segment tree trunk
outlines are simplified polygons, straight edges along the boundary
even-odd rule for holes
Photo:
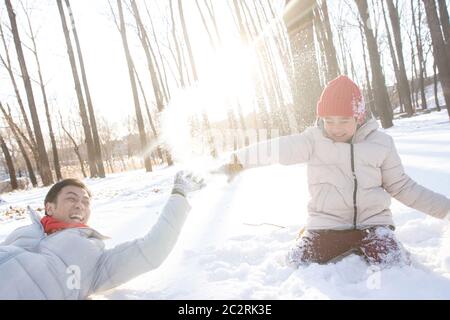
[[[71,23],[72,30],[77,51],[79,61],[83,84],[88,110],[94,148],[94,155],[99,178],[105,178],[105,172],[102,155],[101,149],[101,145],[99,136],[97,126],[94,110],[89,87],[86,73],[84,63],[81,47],[77,32],[74,18],[72,10],[70,4],[69,0],[65,0],[66,7],[67,7]]]
[[[62,0],[57,0],[58,8],[62,24],[63,32],[64,34],[69,58],[77,96],[82,124],[84,130],[85,138],[87,146],[87,152],[90,171],[90,176],[94,177],[98,176],[98,172],[96,164],[95,156],[95,152],[91,129],[86,111],[86,109],[79,78],[75,59],[68,28],[62,4]]]
[[[18,133],[21,138],[29,148],[31,151],[36,162],[36,165],[39,172],[39,167],[38,156],[37,151],[32,144],[29,139],[16,124],[12,121],[10,109],[8,114],[6,112],[2,106],[2,112],[6,115],[10,114],[9,115],[10,122],[8,122],[10,126],[14,128],[14,130]],[[8,108],[9,110],[9,106],[8,104]]]
[[[449,16],[446,1],[444,0],[438,0],[439,9],[439,13],[441,22],[441,26],[443,33],[445,42],[447,43],[447,46],[450,45],[450,27]]]
[[[172,35],[175,46],[176,53],[175,60],[179,74],[180,78],[180,82],[182,87],[185,87],[186,81],[184,77],[183,60],[182,62],[181,49],[178,40],[176,30],[176,25],[174,16],[173,1],[175,0],[169,0],[169,4],[172,27]]]
[[[411,98],[414,110],[418,109],[418,105],[417,92],[416,80],[414,80],[418,78],[418,71],[417,71],[415,55],[414,46],[412,37],[410,37],[411,58],[411,72],[412,76],[411,85]]]
[[[446,1],[444,0],[438,0],[439,9],[439,13],[442,31],[442,32],[444,36],[444,40],[447,52],[447,58],[450,59],[450,27],[449,16]]]
[[[183,9],[182,2],[181,0],[178,0],[178,7],[180,18],[183,34],[183,35],[188,53],[190,63],[194,80],[194,81],[198,81],[198,77],[196,65],[194,58],[190,40],[185,21]]]
[[[33,187],[37,187],[38,185],[34,170],[30,160],[27,152],[17,131],[13,122],[10,114],[7,114],[1,103],[0,104],[0,108],[16,140],[23,157],[27,168],[29,179],[30,177],[30,182],[32,183]]]
[[[324,0],[319,8],[321,15],[321,21],[325,31],[324,35],[325,35],[324,39],[325,53],[328,69],[328,80],[331,80],[337,77],[340,73],[337,60],[337,56],[335,47],[333,42],[333,38],[329,16],[327,2],[328,1]]]
[[[449,117],[450,119],[450,60],[447,54],[446,46],[442,35],[439,18],[437,12],[436,4],[434,0],[423,0],[425,7],[428,25],[430,30],[432,40],[433,50],[433,55],[437,65],[439,72],[439,77],[441,84]]]
[[[408,116],[413,115],[414,111],[412,107],[411,94],[407,77],[403,54],[403,50],[401,34],[401,29],[398,15],[398,11],[394,4],[393,0],[386,0],[391,21],[394,37],[397,54],[398,61],[399,65],[400,87],[402,93],[403,101],[405,105],[405,110]]]
[[[134,65],[129,48],[128,43],[125,24],[123,13],[122,4],[121,0],[117,0],[117,4],[119,13],[120,27],[120,31],[124,50],[128,67],[129,76],[131,85],[134,102],[137,121],[139,133],[141,146],[141,153],[144,157],[145,168],[147,172],[152,172],[152,166],[150,157],[149,153],[147,149],[148,145],[147,140],[141,109],[139,99],[134,72]]]
[[[437,67],[436,63],[434,63],[433,68],[434,72],[433,79],[434,87],[434,91],[435,103],[437,111],[441,111],[441,108],[439,103],[438,90],[438,82]]]
[[[135,74],[140,88],[141,94],[144,100],[145,108],[149,122],[151,129],[156,140],[158,144],[157,149],[157,153],[160,158],[162,162],[164,162],[164,158],[161,151],[158,140],[158,133],[155,126],[151,115],[150,110],[145,93],[143,87],[136,69],[135,70]]]
[[[150,24],[152,29],[152,33],[156,46],[160,60],[162,68],[162,73],[157,62],[156,55],[153,50],[151,46],[149,46],[151,52],[157,69],[161,86],[163,94],[167,103],[171,97],[170,90],[167,77],[167,73],[164,61],[162,54],[151,17],[146,4],[145,5],[147,12],[150,19]],[[162,151],[160,146],[158,146],[158,153],[163,160],[162,153],[166,154],[165,155],[168,166],[172,166],[173,162],[172,157],[169,151],[167,150]],[[161,111],[165,107],[164,103],[161,104]],[[149,113],[149,119],[152,117]],[[151,40],[148,40],[149,45]],[[157,132],[155,128],[154,132]]]
[[[4,154],[5,160],[10,178],[10,181],[12,190],[14,190],[18,189],[18,185],[16,175],[15,169],[11,155],[4,140],[2,135],[0,133],[0,145],[2,150]]]
[[[411,0],[412,19],[414,32],[415,33],[417,50],[419,63],[419,81],[421,97],[421,105],[424,110],[428,108],[427,103],[425,91],[424,70],[426,65],[423,53],[422,40],[421,36],[421,32],[422,12],[420,6],[420,0],[418,0],[418,8],[417,6],[418,14],[417,12],[418,18],[418,24],[417,26],[415,15],[414,4],[414,0]]]
[[[395,75],[397,91],[399,99],[400,113],[404,112],[403,105],[404,107],[403,98],[402,100],[403,92],[401,86],[401,80],[400,73],[398,65],[397,58],[392,40],[390,31],[387,19],[384,5],[384,1],[381,1],[382,8],[383,18],[385,25],[388,42],[392,60]]]
[[[163,111],[163,99],[161,90],[156,72],[155,65],[156,67],[156,61],[153,60],[150,50],[152,50],[148,36],[144,26],[141,19],[135,0],[131,0],[131,5],[133,12],[134,17],[136,21],[139,32],[139,37],[147,60],[147,64],[149,71],[152,86],[154,95],[155,96],[156,104],[158,111]]]
[[[22,98],[14,75],[9,53],[9,50],[5,40],[5,37],[3,31],[2,24],[0,24],[0,34],[4,48],[6,58],[6,62],[0,53],[0,58],[3,64],[7,70],[14,89],[15,94],[21,111],[28,135],[29,139],[32,143],[33,148],[37,149],[36,144],[35,138],[31,129],[27,113],[26,113]],[[38,160],[36,157],[36,163]],[[35,153],[37,153],[36,149]]]
[[[43,98],[45,110],[49,131],[50,138],[52,147],[53,161],[57,180],[59,181],[62,180],[61,168],[60,165],[58,152],[54,133],[52,125],[52,121],[50,115],[49,107],[43,79],[42,72],[37,50],[36,39],[31,23],[30,18],[28,12],[26,12],[26,15],[33,47],[32,51],[34,55],[36,62],[40,88]]]
[[[367,42],[372,73],[372,80],[374,92],[374,97],[376,108],[382,124],[383,128],[389,128],[393,126],[392,117],[393,114],[391,105],[385,82],[385,78],[382,69],[378,47],[377,43],[370,25],[370,20],[367,3],[365,0],[354,0],[356,2],[363,26]]]
[[[30,177],[30,182],[32,183],[33,187],[37,187],[38,185],[36,177],[30,160],[27,153],[19,136],[15,134],[15,137],[18,144],[20,150],[24,159],[27,168],[29,179]]]
[[[368,96],[368,101],[365,102],[368,103],[371,114],[378,118],[378,114],[375,107],[374,98],[370,80],[369,70],[368,67],[366,51],[364,39],[364,34],[362,25],[360,23],[361,45],[362,43],[363,58],[365,70],[366,85],[367,89]]]
[[[41,178],[44,186],[47,186],[53,183],[53,179],[46,150],[44,141],[36,108],[32,87],[26,64],[25,59],[17,26],[15,15],[10,0],[5,0],[6,5],[10,22],[18,59],[20,66],[28,102],[33,124],[36,139],[39,158],[39,164]]]
[[[158,41],[156,35],[152,20],[150,20],[151,27],[154,40],[155,41],[158,54],[161,63],[162,69],[162,73],[160,70],[159,73],[162,74],[158,77],[161,79],[161,86],[163,90],[165,97],[165,101],[167,102],[169,101],[171,97],[170,90],[167,77],[167,72],[162,54],[162,52]],[[156,58],[155,56],[155,60],[156,62]]]
[[[320,74],[319,77],[324,79],[321,79],[321,83],[327,83],[333,79],[329,74],[327,63],[325,44],[325,33],[322,21],[320,12],[318,8],[315,8],[313,12],[313,28],[315,32],[316,40],[319,47],[317,51],[319,67]]]
[[[211,46],[215,51],[217,48],[217,46],[212,36],[212,34],[209,27],[204,14],[203,13],[199,4],[198,0],[195,0],[195,4],[200,15],[202,22],[204,28],[205,28]]]
[[[71,141],[73,145],[73,148],[74,152],[76,155],[80,165],[80,168],[84,178],[88,177],[87,176],[84,166],[84,162],[83,161],[79,150],[79,146],[75,140],[72,136],[64,126],[61,118],[61,124],[62,128],[67,135]]]

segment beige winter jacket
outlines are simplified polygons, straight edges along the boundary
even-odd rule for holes
[[[410,207],[438,218],[447,218],[450,211],[450,200],[444,196],[429,190],[413,181],[405,172],[391,136],[377,130],[379,126],[375,120],[369,120],[356,131],[351,143],[337,143],[326,137],[321,127],[310,127],[301,134],[282,137],[247,147],[236,152],[238,159],[245,168],[278,163],[290,165],[306,162],[310,200],[308,204],[308,218],[306,228],[311,230],[328,229],[342,230],[347,229],[362,229],[376,225],[394,225],[390,208],[391,196]]]

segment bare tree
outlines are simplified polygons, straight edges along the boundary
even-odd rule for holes
[[[39,160],[39,164],[40,174],[42,181],[45,186],[49,185],[53,183],[53,179],[46,151],[45,146],[35,102],[31,83],[25,60],[19,33],[13,8],[10,0],[5,0],[7,10],[11,26],[11,31],[13,35],[15,46],[24,84],[34,129],[34,134],[36,138]]]
[[[211,47],[215,50],[217,49],[217,45],[212,35],[212,33],[208,24],[205,16],[202,9],[201,8],[199,3],[198,0],[195,0],[195,2],[196,6],[201,18],[202,22],[203,25],[207,33],[208,37]]]
[[[41,91],[43,99],[49,132],[50,139],[52,147],[53,161],[54,166],[57,180],[62,180],[61,168],[59,160],[58,152],[50,114],[47,96],[44,83],[41,66],[39,58],[37,46],[36,41],[36,36],[31,23],[30,15],[27,10],[21,1],[21,3],[26,16],[30,34],[29,35],[33,46],[31,50],[35,58],[39,80],[39,84]]]
[[[180,78],[181,86],[185,88],[186,82],[184,75],[184,71],[182,58],[181,47],[180,47],[177,35],[176,29],[176,25],[175,21],[173,4],[174,0],[169,0],[170,7],[171,25],[171,32],[176,51],[175,62],[176,63]]]
[[[374,96],[371,84],[369,70],[367,59],[366,48],[366,42],[364,36],[364,30],[362,24],[360,22],[359,26],[361,38],[361,41],[363,57],[365,71],[365,75],[367,94],[368,101],[366,101],[373,115],[378,116],[376,109],[374,100]]]
[[[61,20],[63,32],[64,34],[70,63],[79,107],[82,124],[84,131],[86,143],[88,152],[87,152],[90,171],[90,176],[94,177],[98,176],[98,172],[95,157],[95,152],[91,129],[88,118],[86,110],[85,103],[82,91],[73,49],[65,16],[64,10],[62,4],[62,0],[56,0]]]
[[[64,125],[61,114],[59,114],[60,118],[60,124],[63,130],[66,134],[70,140],[73,145],[73,149],[74,153],[75,153],[80,165],[80,168],[84,178],[88,177],[87,176],[84,165],[84,162],[81,156],[80,149],[79,145],[73,136]]]
[[[11,62],[8,48],[2,28],[2,24],[0,24],[0,35],[4,47],[5,55],[5,59],[0,53],[0,59],[2,63],[7,71],[13,86],[17,101],[22,114],[23,120],[25,124],[26,130],[28,134],[28,138],[21,130],[15,130],[15,132],[19,134],[23,140],[30,149],[37,167],[39,168],[38,153],[36,144],[33,133],[31,129],[27,114],[25,110],[21,96],[14,76]],[[33,186],[36,186],[34,182],[30,172],[30,179],[32,180]],[[33,176],[35,180],[35,178],[33,172]]]
[[[401,31],[399,19],[398,14],[398,10],[395,6],[393,0],[386,0],[391,21],[392,28],[394,36],[398,62],[399,66],[400,89],[402,92],[403,103],[405,104],[405,110],[408,116],[411,116],[414,112],[413,107],[412,109],[411,93],[408,82],[404,60],[403,55],[403,51]]]
[[[144,162],[146,171],[148,172],[152,171],[152,166],[150,156],[148,150],[147,138],[144,125],[139,99],[136,82],[134,71],[134,64],[132,58],[131,53],[129,49],[124,17],[123,12],[122,4],[121,0],[117,0],[117,4],[119,16],[120,30],[122,41],[123,46],[128,67],[130,82],[133,96],[138,127],[141,146],[141,152],[144,158]]]
[[[5,119],[9,126],[16,140],[23,157],[27,168],[28,174],[30,181],[35,188],[38,185],[34,170],[30,160],[28,156],[28,153],[24,146],[22,142],[22,140],[17,130],[16,129],[16,125],[13,120],[10,111],[8,114],[1,103],[0,104],[0,108],[3,114]]]
[[[434,0],[423,0],[425,7],[428,25],[430,30],[432,40],[433,48],[433,53],[439,72],[439,77],[443,91],[444,96],[448,113],[450,119],[450,61],[447,49],[444,40],[441,28],[441,23],[437,11],[436,4]]]
[[[441,26],[444,37],[445,42],[446,40],[447,46],[450,46],[450,24],[448,11],[447,6],[447,4],[445,0],[437,0],[439,8],[439,13],[441,21]]]
[[[372,81],[374,92],[374,98],[377,112],[380,117],[383,128],[389,128],[393,126],[392,117],[392,110],[385,82],[385,78],[382,70],[379,51],[378,50],[378,46],[370,24],[370,20],[367,2],[364,0],[355,0],[361,19],[367,43],[372,73]]]
[[[144,100],[145,108],[149,122],[152,131],[155,139],[156,141],[158,138],[158,133],[154,124],[154,123],[150,110],[148,103],[143,86],[136,69],[135,68],[135,73],[143,99]],[[162,162],[164,162],[164,158],[162,154],[161,148],[157,145],[157,151],[158,155]]]
[[[183,8],[181,0],[178,0],[178,7],[180,20],[182,28],[183,36],[188,53],[190,63],[192,72],[194,79],[194,81],[198,81],[198,77],[196,63],[194,59],[193,51],[192,50],[191,43],[184,16]]]
[[[17,180],[16,173],[13,161],[10,153],[7,146],[1,133],[0,134],[0,146],[3,152],[8,171],[10,177],[10,181],[12,190],[14,190],[18,189],[18,185]]]
[[[441,111],[440,102],[439,104],[438,87],[438,81],[437,66],[436,62],[434,62],[433,67],[434,74],[433,75],[433,84],[434,92],[435,104],[438,111]]]
[[[138,8],[136,2],[133,0],[131,3],[132,10],[138,27],[139,33],[139,37],[147,59],[147,63],[151,80],[154,96],[156,100],[156,105],[159,112],[163,111],[164,107],[163,94],[164,94],[162,89],[160,86],[160,82],[162,85],[162,79],[159,78],[161,74],[157,75],[158,66],[154,52],[145,28],[140,16]],[[155,138],[157,140],[159,135],[155,128],[150,112],[146,97],[136,70],[135,69],[137,79],[141,88],[141,92],[145,103],[149,122]],[[161,149],[158,145],[157,152],[162,161],[165,161],[161,151]],[[168,153],[168,151],[166,151],[169,166],[173,164],[171,157]]]
[[[253,10],[250,9],[246,1],[239,1],[245,18],[247,31],[251,29],[254,31],[249,33],[253,43],[260,44],[257,51],[259,59],[259,68],[271,93],[273,100],[276,117],[279,121],[279,127],[283,134],[290,134],[298,130],[298,125],[292,110],[285,103],[283,92],[281,88],[283,87],[281,71],[276,65],[276,61],[277,57],[274,49],[270,42],[270,37],[265,34],[266,26],[269,22],[264,15],[263,4],[256,5],[255,0]]]
[[[115,173],[115,159],[116,155],[114,151],[118,143],[116,131],[114,127],[108,122],[106,118],[100,117],[98,122],[99,124],[99,134],[103,142],[103,151],[104,159],[106,163],[109,168],[110,173]],[[120,151],[119,154],[120,157]]]
[[[153,58],[154,54],[150,53],[153,49],[150,42],[145,28],[141,19],[137,5],[135,0],[131,0],[131,5],[133,13],[139,32],[139,38],[141,42],[147,60],[147,64],[151,80],[153,91],[155,98],[158,111],[163,111],[163,96],[162,91],[159,85],[159,82],[156,71],[156,62]]]
[[[341,69],[344,75],[349,75],[347,57],[347,53],[345,49],[346,45],[346,41],[344,35],[344,27],[342,26],[338,26],[338,41],[341,59]]]
[[[384,5],[384,1],[381,1],[382,8],[383,18],[385,25],[387,38],[394,70],[396,80],[396,84],[399,100],[400,108],[400,112],[403,113],[404,111],[404,106],[402,96],[403,98],[404,91],[403,93],[400,83],[401,85],[401,79],[397,58],[392,40],[391,33],[389,28],[388,21],[386,15],[386,11]]]
[[[338,66],[336,50],[333,41],[333,36],[329,17],[327,1],[325,0],[317,0],[317,11],[319,14],[319,19],[321,24],[323,47],[324,47],[327,66],[327,80],[330,81],[339,75],[340,71]]]
[[[416,16],[414,8],[414,0],[411,0],[410,6],[411,6],[412,19],[413,29],[415,35],[419,66],[419,82],[420,86],[421,98],[422,109],[427,109],[427,102],[425,92],[424,76],[426,63],[424,57],[422,39],[421,33],[422,19],[422,10],[420,6],[420,0],[417,1],[418,4],[417,9],[417,23],[416,20]]]
[[[160,63],[156,63],[157,70],[159,75],[158,79],[159,78],[161,82],[161,87],[163,91],[166,104],[169,100],[171,95],[170,94],[170,89],[168,83],[167,72],[166,67],[162,54],[161,48],[159,44],[158,38],[156,34],[152,19],[152,17],[148,9],[147,4],[148,3],[144,2],[145,7],[147,12],[147,14],[150,20],[150,24],[152,31],[153,38],[156,45],[156,51],[157,51]],[[156,55],[153,53],[154,60],[157,61]],[[159,67],[161,66],[162,68]]]
[[[243,29],[248,39],[249,43],[254,46],[257,56],[257,67],[256,73],[264,90],[264,95],[267,100],[271,110],[271,115],[274,119],[273,122],[285,135],[288,131],[285,125],[288,121],[284,122],[282,118],[282,112],[280,109],[282,101],[282,95],[279,89],[281,87],[275,84],[277,81],[274,76],[273,71],[273,63],[271,60],[271,54],[266,44],[265,37],[259,35],[263,28],[261,20],[258,13],[258,7],[255,8],[256,18],[254,18],[245,1],[237,0],[232,3],[234,3],[234,10],[236,15],[236,19],[239,25],[238,29]],[[257,21],[259,22],[259,28],[258,30]]]
[[[103,178],[105,177],[105,173],[102,156],[100,138],[99,138],[97,126],[94,109],[91,96],[86,73],[85,69],[83,56],[79,39],[72,10],[70,4],[69,0],[65,0],[66,7],[67,7],[71,23],[72,32],[76,46],[80,68],[83,84],[84,92],[86,97],[86,101],[88,109],[90,125],[92,132],[92,136],[94,148],[94,156],[99,177]]]
[[[415,48],[412,33],[408,32],[408,36],[410,44],[411,52],[411,72],[412,76],[411,87],[411,97],[413,108],[414,110],[418,109],[418,105],[417,82],[418,74],[416,60]]]
[[[9,49],[5,39],[5,36],[3,30],[2,24],[0,22],[0,34],[5,53],[5,59],[0,53],[0,59],[7,71],[14,89],[14,90],[18,104],[22,113],[23,119],[25,124],[29,139],[32,143],[33,148],[36,149],[36,143],[28,118],[19,89],[13,73],[13,69],[9,53]],[[37,150],[35,150],[35,151],[37,155]],[[36,157],[36,163],[38,160]]]

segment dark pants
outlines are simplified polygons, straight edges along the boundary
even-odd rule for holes
[[[396,238],[392,229],[387,226],[376,226],[362,230],[307,230],[300,234],[296,244],[290,251],[287,258],[289,264],[297,266],[302,264],[315,263],[323,264],[336,261],[352,253],[355,253],[364,257],[370,265],[388,265],[409,264],[409,259],[405,250]]]

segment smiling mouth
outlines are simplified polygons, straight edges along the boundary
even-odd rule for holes
[[[74,215],[70,216],[70,218],[71,220],[79,223],[83,222],[83,217],[80,215]]]

